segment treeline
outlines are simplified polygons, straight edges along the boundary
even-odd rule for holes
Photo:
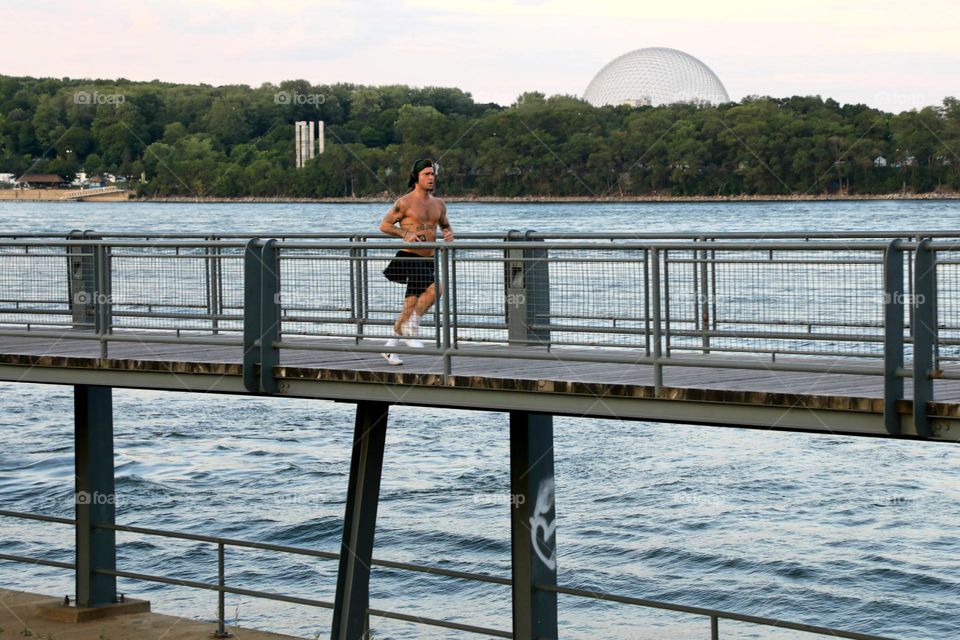
[[[960,189],[960,101],[948,97],[940,105],[894,115],[863,105],[843,105],[819,97],[751,98],[718,106],[620,107],[595,108],[577,98],[527,93],[509,107],[476,103],[468,93],[450,88],[392,86],[314,85],[299,80],[257,87],[190,85],[150,82],[73,80],[0,76],[0,173],[50,172],[72,179],[77,171],[128,176],[144,196],[216,196],[345,197],[403,193],[408,168],[417,157],[439,158],[442,168],[438,191],[448,195],[543,196],[719,195],[925,192]],[[325,152],[302,169],[294,168],[294,121],[323,120],[326,126]]]

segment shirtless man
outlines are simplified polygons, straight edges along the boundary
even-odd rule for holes
[[[433,196],[437,167],[433,161],[425,159],[416,161],[410,174],[408,185],[411,191],[397,200],[384,217],[379,228],[383,233],[400,238],[406,243],[436,242],[438,225],[446,242],[454,241],[454,233],[447,217],[446,206],[442,200]],[[434,250],[427,248],[416,248],[408,250],[400,250],[383,273],[389,280],[407,285],[403,308],[394,326],[395,335],[403,337],[388,340],[385,346],[389,348],[397,345],[401,339],[410,347],[422,347],[423,343],[416,338],[419,328],[419,320],[435,302],[438,296],[435,283]],[[397,354],[384,352],[383,356],[392,365],[401,365],[402,361]]]

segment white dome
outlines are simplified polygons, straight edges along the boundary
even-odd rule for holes
[[[707,102],[716,104],[729,101],[728,95],[722,83],[712,70],[695,57],[678,50],[667,48],[644,48],[627,53],[611,61],[592,80],[585,91],[584,99],[595,106],[628,104],[633,106],[650,105],[656,106],[684,102]]]

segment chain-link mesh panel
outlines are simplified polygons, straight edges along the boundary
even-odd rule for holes
[[[771,249],[739,251],[712,249],[703,251],[668,251],[664,258],[668,291],[664,297],[666,331],[671,349],[703,351],[708,344],[711,351],[822,355],[878,356],[882,354],[884,317],[883,255],[880,251],[847,250],[788,251]]]
[[[0,246],[0,326],[10,329],[61,329],[74,327],[74,319],[71,307],[67,253],[65,247],[52,244],[48,246]],[[75,264],[77,278],[92,278],[93,259]]]
[[[324,249],[302,250],[293,249],[282,251],[280,259],[280,300],[283,335],[350,337],[357,335],[360,327],[357,300],[357,292],[360,281],[361,261],[356,259],[355,253],[348,249]]]
[[[451,256],[451,272],[455,290],[452,294],[451,302],[456,324],[455,334],[457,343],[503,343],[507,341],[506,315],[508,305],[517,305],[518,299],[507,297],[504,250],[464,250],[456,249]]]
[[[242,250],[233,248],[224,249],[211,247],[185,248],[165,247],[125,247],[112,250],[109,261],[110,288],[108,296],[113,331],[141,330],[172,331],[194,335],[215,332],[242,332],[243,269]]]
[[[948,363],[960,361],[960,247],[956,250],[938,251],[936,255],[936,295],[938,326],[939,333],[937,342],[938,356],[941,362]]]
[[[622,250],[613,248],[597,250],[551,250],[545,260],[549,278],[550,341],[555,345],[649,348],[648,252],[644,250]],[[544,294],[535,287],[527,287],[534,304]],[[527,267],[537,264],[534,258]]]

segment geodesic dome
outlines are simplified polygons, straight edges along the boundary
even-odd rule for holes
[[[584,99],[595,106],[628,104],[633,106],[650,105],[655,106],[672,104],[680,102],[707,102],[716,104],[729,101],[729,97],[722,83],[713,71],[698,59],[684,52],[668,48],[646,48],[633,51],[620,56],[609,63],[595,76],[586,89]]]

